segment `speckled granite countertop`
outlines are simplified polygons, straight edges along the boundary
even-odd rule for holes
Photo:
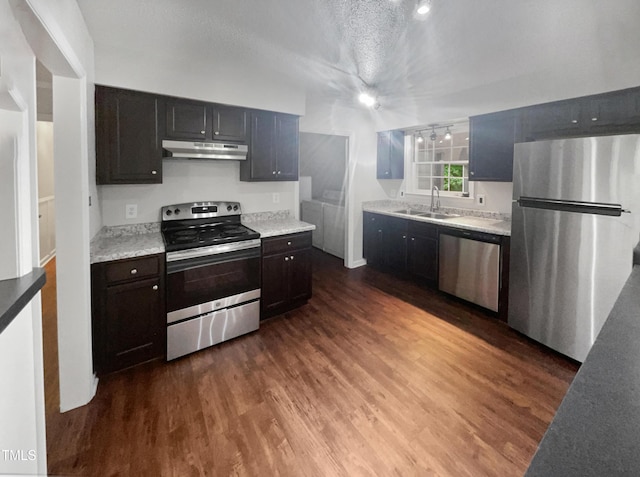
[[[271,219],[248,222],[243,222],[246,226],[260,233],[261,238],[265,238],[275,236],[315,230],[315,225],[300,221],[290,217],[287,218]]]
[[[635,266],[612,311],[599,334],[589,354],[577,374],[539,446],[525,477],[550,476],[576,477],[603,476],[640,476],[640,266]]]
[[[96,263],[156,254],[165,252],[164,244],[160,231],[160,223],[148,223],[123,226],[104,227],[91,242],[90,253],[91,264]],[[293,218],[289,215],[289,211],[283,211],[242,214],[242,223],[259,233],[262,238],[313,230],[315,230],[315,225],[300,221]]]
[[[476,231],[505,236],[511,236],[511,224],[510,215],[494,212],[487,212],[468,209],[441,207],[440,211],[448,213],[460,215],[461,217],[445,219],[438,219],[408,215],[394,212],[403,209],[414,209],[421,210],[425,212],[429,212],[429,205],[402,201],[384,200],[380,201],[363,202],[363,211],[378,213],[418,221],[431,223],[456,228]]]
[[[165,251],[162,237],[159,228],[159,223],[153,223],[149,224],[138,224],[131,226],[104,227],[91,242],[90,253],[90,263],[96,263],[143,256],[161,253]]]

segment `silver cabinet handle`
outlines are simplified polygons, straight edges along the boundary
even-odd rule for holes
[[[154,285],[152,288],[154,291],[157,290],[158,290],[158,285]]]
[[[598,121],[598,117],[593,117],[592,116],[591,121],[594,122]]]
[[[219,135],[219,131],[215,131],[214,134],[215,135]]]
[[[156,175],[157,173],[157,171],[156,170],[152,170],[151,173],[152,175]]]
[[[281,171],[277,171],[277,174],[280,175],[281,173]]]
[[[406,239],[406,235],[403,235],[402,238],[405,239]]]
[[[135,269],[131,269],[130,272],[130,274],[134,275],[138,273],[138,270],[134,268]]]
[[[473,175],[476,173],[474,171],[470,171],[470,174]]]
[[[205,134],[205,130],[201,130],[200,132],[201,134]]]
[[[275,175],[276,173],[276,171],[273,171],[272,174]]]
[[[290,260],[293,260],[294,258],[294,256],[290,256]]]
[[[413,237],[412,236],[411,241],[415,241],[415,238]]]
[[[284,259],[285,261],[289,261],[289,257],[285,257]]]
[[[572,118],[571,123],[576,124],[578,123],[578,120],[577,119],[573,119]]]
[[[287,244],[289,246],[292,244],[291,241],[288,241]]]

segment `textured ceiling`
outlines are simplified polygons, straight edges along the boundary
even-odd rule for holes
[[[624,34],[631,28],[635,31],[629,41],[640,40],[633,18],[640,19],[640,3],[636,0],[617,0],[606,4],[592,0],[433,0],[432,10],[425,20],[414,18],[415,0],[112,0],[77,0],[99,53],[102,46],[147,55],[223,63],[231,59],[259,65],[284,73],[313,93],[348,98],[364,83],[376,88],[382,96],[400,103],[403,98],[425,98],[441,96],[546,70],[576,59],[576,50],[587,52],[602,39],[593,34],[600,28]]]

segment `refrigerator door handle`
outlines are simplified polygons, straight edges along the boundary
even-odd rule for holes
[[[533,197],[523,197],[518,198],[517,202],[521,207],[543,209],[590,214],[612,216],[620,216],[624,212],[628,213],[631,211],[623,210],[620,204],[601,203],[553,199]]]

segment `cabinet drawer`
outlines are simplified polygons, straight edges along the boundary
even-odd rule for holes
[[[420,236],[424,237],[437,239],[438,235],[438,227],[435,225],[421,222],[413,221],[409,221],[408,233],[412,236]]]
[[[263,255],[267,255],[285,252],[305,248],[311,247],[312,236],[311,232],[304,232],[300,233],[288,235],[279,237],[263,239],[262,244]]]
[[[159,275],[159,259],[157,255],[152,257],[138,258],[134,259],[111,262],[105,265],[106,280],[108,284],[121,281],[137,279]]]

